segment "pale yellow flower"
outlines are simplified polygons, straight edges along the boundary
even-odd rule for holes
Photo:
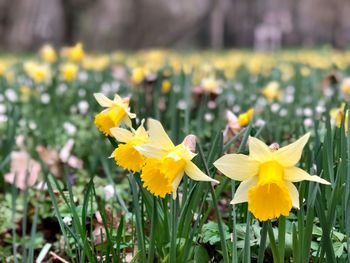
[[[308,133],[295,142],[279,149],[274,149],[270,148],[261,141],[252,137],[249,138],[249,156],[241,154],[229,154],[225,155],[216,161],[214,165],[218,170],[231,179],[239,181],[243,181],[237,189],[231,204],[235,204],[248,202],[248,208],[257,219],[261,221],[277,218],[282,215],[287,216],[292,208],[292,206],[299,209],[299,196],[298,191],[292,182],[299,182],[305,180],[312,181],[324,184],[330,184],[327,181],[317,176],[312,176],[296,166],[301,157],[302,151],[309,138],[310,134]]]
[[[143,182],[144,187],[154,195],[164,198],[166,194],[173,194],[173,198],[176,198],[176,192],[185,172],[192,180],[200,181],[219,182],[204,174],[191,160],[197,154],[193,153],[195,146],[195,135],[188,135],[181,144],[175,146],[166,133],[160,122],[149,118],[148,125],[149,143],[134,147],[148,158],[145,165],[142,170],[141,178]]]

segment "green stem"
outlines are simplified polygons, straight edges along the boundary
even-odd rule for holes
[[[176,200],[172,199],[170,202],[171,206],[171,234],[170,253],[169,262],[172,263],[176,263],[176,244],[177,226],[177,205]]]
[[[265,251],[266,245],[267,234],[268,226],[267,221],[263,222],[263,226],[261,232],[260,244],[259,248],[258,257],[258,263],[263,263]]]
[[[272,227],[271,221],[269,221],[267,222],[268,226],[268,232],[271,248],[273,256],[274,262],[275,263],[280,263],[278,251],[276,244],[274,235]]]
[[[154,254],[155,236],[155,228],[156,222],[157,206],[157,202],[156,204],[157,199],[154,195],[153,199],[152,214],[151,230],[150,235],[149,252],[148,259],[148,263],[150,263],[154,262]]]

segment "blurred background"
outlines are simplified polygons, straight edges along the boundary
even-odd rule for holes
[[[56,46],[67,45],[80,41],[90,50],[136,49],[153,47],[200,48],[254,47],[258,49],[277,49],[281,47],[310,47],[329,44],[337,48],[346,48],[350,42],[350,0],[344,0],[175,0],[34,0],[0,0],[0,50],[24,51],[35,50],[44,43],[49,42]]]

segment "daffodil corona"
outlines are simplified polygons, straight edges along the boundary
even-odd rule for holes
[[[94,96],[97,101],[101,106],[107,108],[95,116],[95,124],[100,131],[107,136],[112,136],[110,129],[118,126],[123,123],[128,127],[131,127],[131,119],[136,117],[136,114],[130,113],[128,108],[130,99],[127,97],[122,99],[117,93],[112,101],[104,95],[100,93],[95,93]]]
[[[144,128],[142,123],[136,131],[131,131],[121,128],[117,127],[111,129],[111,133],[120,143],[113,153],[112,157],[113,156],[117,164],[127,170],[134,172],[140,172],[147,158],[134,147],[148,142],[148,134]]]
[[[287,216],[292,208],[292,207],[299,208],[299,195],[297,189],[293,183],[305,180],[318,182],[324,184],[329,184],[327,181],[317,176],[312,176],[301,169],[295,166],[299,161],[304,147],[309,139],[310,134],[308,133],[295,142],[279,149],[276,147],[269,147],[259,140],[252,137],[249,138],[249,156],[238,154],[228,154],[222,157],[214,163],[214,166],[225,175],[233,180],[242,181],[236,192],[231,204],[236,204],[244,202],[248,202],[248,208],[257,219],[261,221],[277,218],[282,215]]]
[[[195,135],[188,135],[181,144],[175,146],[166,133],[160,122],[149,118],[148,125],[149,143],[137,146],[134,147],[148,158],[142,170],[141,179],[143,181],[144,187],[154,195],[163,198],[168,194],[173,194],[173,198],[176,198],[176,192],[185,172],[192,180],[201,181],[219,182],[204,174],[192,161],[191,161],[196,154],[192,152],[195,150]]]

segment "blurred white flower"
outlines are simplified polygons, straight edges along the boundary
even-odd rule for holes
[[[30,121],[28,125],[28,126],[31,130],[35,130],[37,128],[37,124],[33,121]]]
[[[15,91],[11,89],[7,89],[5,92],[5,95],[7,99],[11,102],[16,102],[18,98],[18,97]]]
[[[79,89],[78,93],[79,97],[84,97],[86,94],[86,90],[84,89]]]
[[[87,101],[80,101],[78,104],[78,108],[80,113],[82,114],[86,114],[89,108],[89,105]]]
[[[56,95],[62,95],[66,92],[67,88],[68,88],[66,84],[62,83],[58,86],[56,93],[58,94]]]
[[[40,99],[43,105],[44,104],[48,104],[50,102],[50,98],[51,99],[49,94],[45,93],[41,95]]]
[[[313,126],[313,120],[310,118],[306,118],[304,121],[304,126],[308,128],[309,128]]]
[[[209,109],[215,109],[216,107],[217,106],[215,101],[210,100],[207,105]]]
[[[332,88],[329,87],[324,89],[324,93],[325,97],[332,97],[334,93],[334,90],[333,92]]]
[[[271,111],[275,113],[279,111],[280,109],[280,104],[276,103],[273,103],[271,106]]]
[[[80,71],[78,75],[78,79],[82,82],[86,82],[88,79],[88,75],[86,71]]]
[[[72,222],[72,218],[68,216],[65,216],[62,221],[63,221],[65,225],[70,226]]]
[[[118,92],[120,87],[120,83],[116,81],[113,81],[111,84],[112,92],[117,93]]]
[[[177,84],[173,86],[173,89],[174,93],[178,93],[182,90],[181,89],[180,85]]]
[[[112,92],[111,85],[108,83],[103,83],[101,87],[101,92],[105,95],[107,95]]]
[[[286,103],[290,103],[294,102],[294,95],[290,94],[287,94],[284,99]]]
[[[68,122],[64,122],[63,126],[68,135],[72,135],[71,136],[75,134],[77,130],[77,129],[72,123]]]
[[[279,113],[280,116],[283,117],[287,116],[288,113],[287,109],[283,108],[282,108]]]
[[[313,114],[313,112],[311,108],[304,108],[303,112],[304,116],[309,117],[311,117]]]
[[[103,188],[103,189],[105,196],[105,198],[107,201],[113,198],[115,194],[115,189],[113,185],[108,185]]]
[[[243,89],[243,85],[240,83],[236,83],[234,86],[234,88],[238,91],[242,91]]]
[[[0,123],[6,123],[8,121],[8,117],[5,115],[0,115]]]
[[[187,104],[185,100],[179,100],[177,104],[177,108],[181,110],[183,110],[187,109]]]
[[[266,123],[267,122],[262,119],[257,119],[255,125],[258,127],[263,127]]]
[[[6,106],[4,104],[0,104],[0,114],[5,114],[6,112]]]
[[[236,105],[232,108],[233,112],[237,113],[241,111],[241,107],[238,105]]]
[[[212,122],[214,119],[214,115],[211,113],[205,113],[204,118],[206,122]]]
[[[322,114],[324,112],[325,112],[326,109],[325,106],[321,105],[316,106],[316,109],[315,109],[317,113]]]
[[[75,105],[72,105],[70,108],[70,113],[74,114],[77,113],[78,109]]]

